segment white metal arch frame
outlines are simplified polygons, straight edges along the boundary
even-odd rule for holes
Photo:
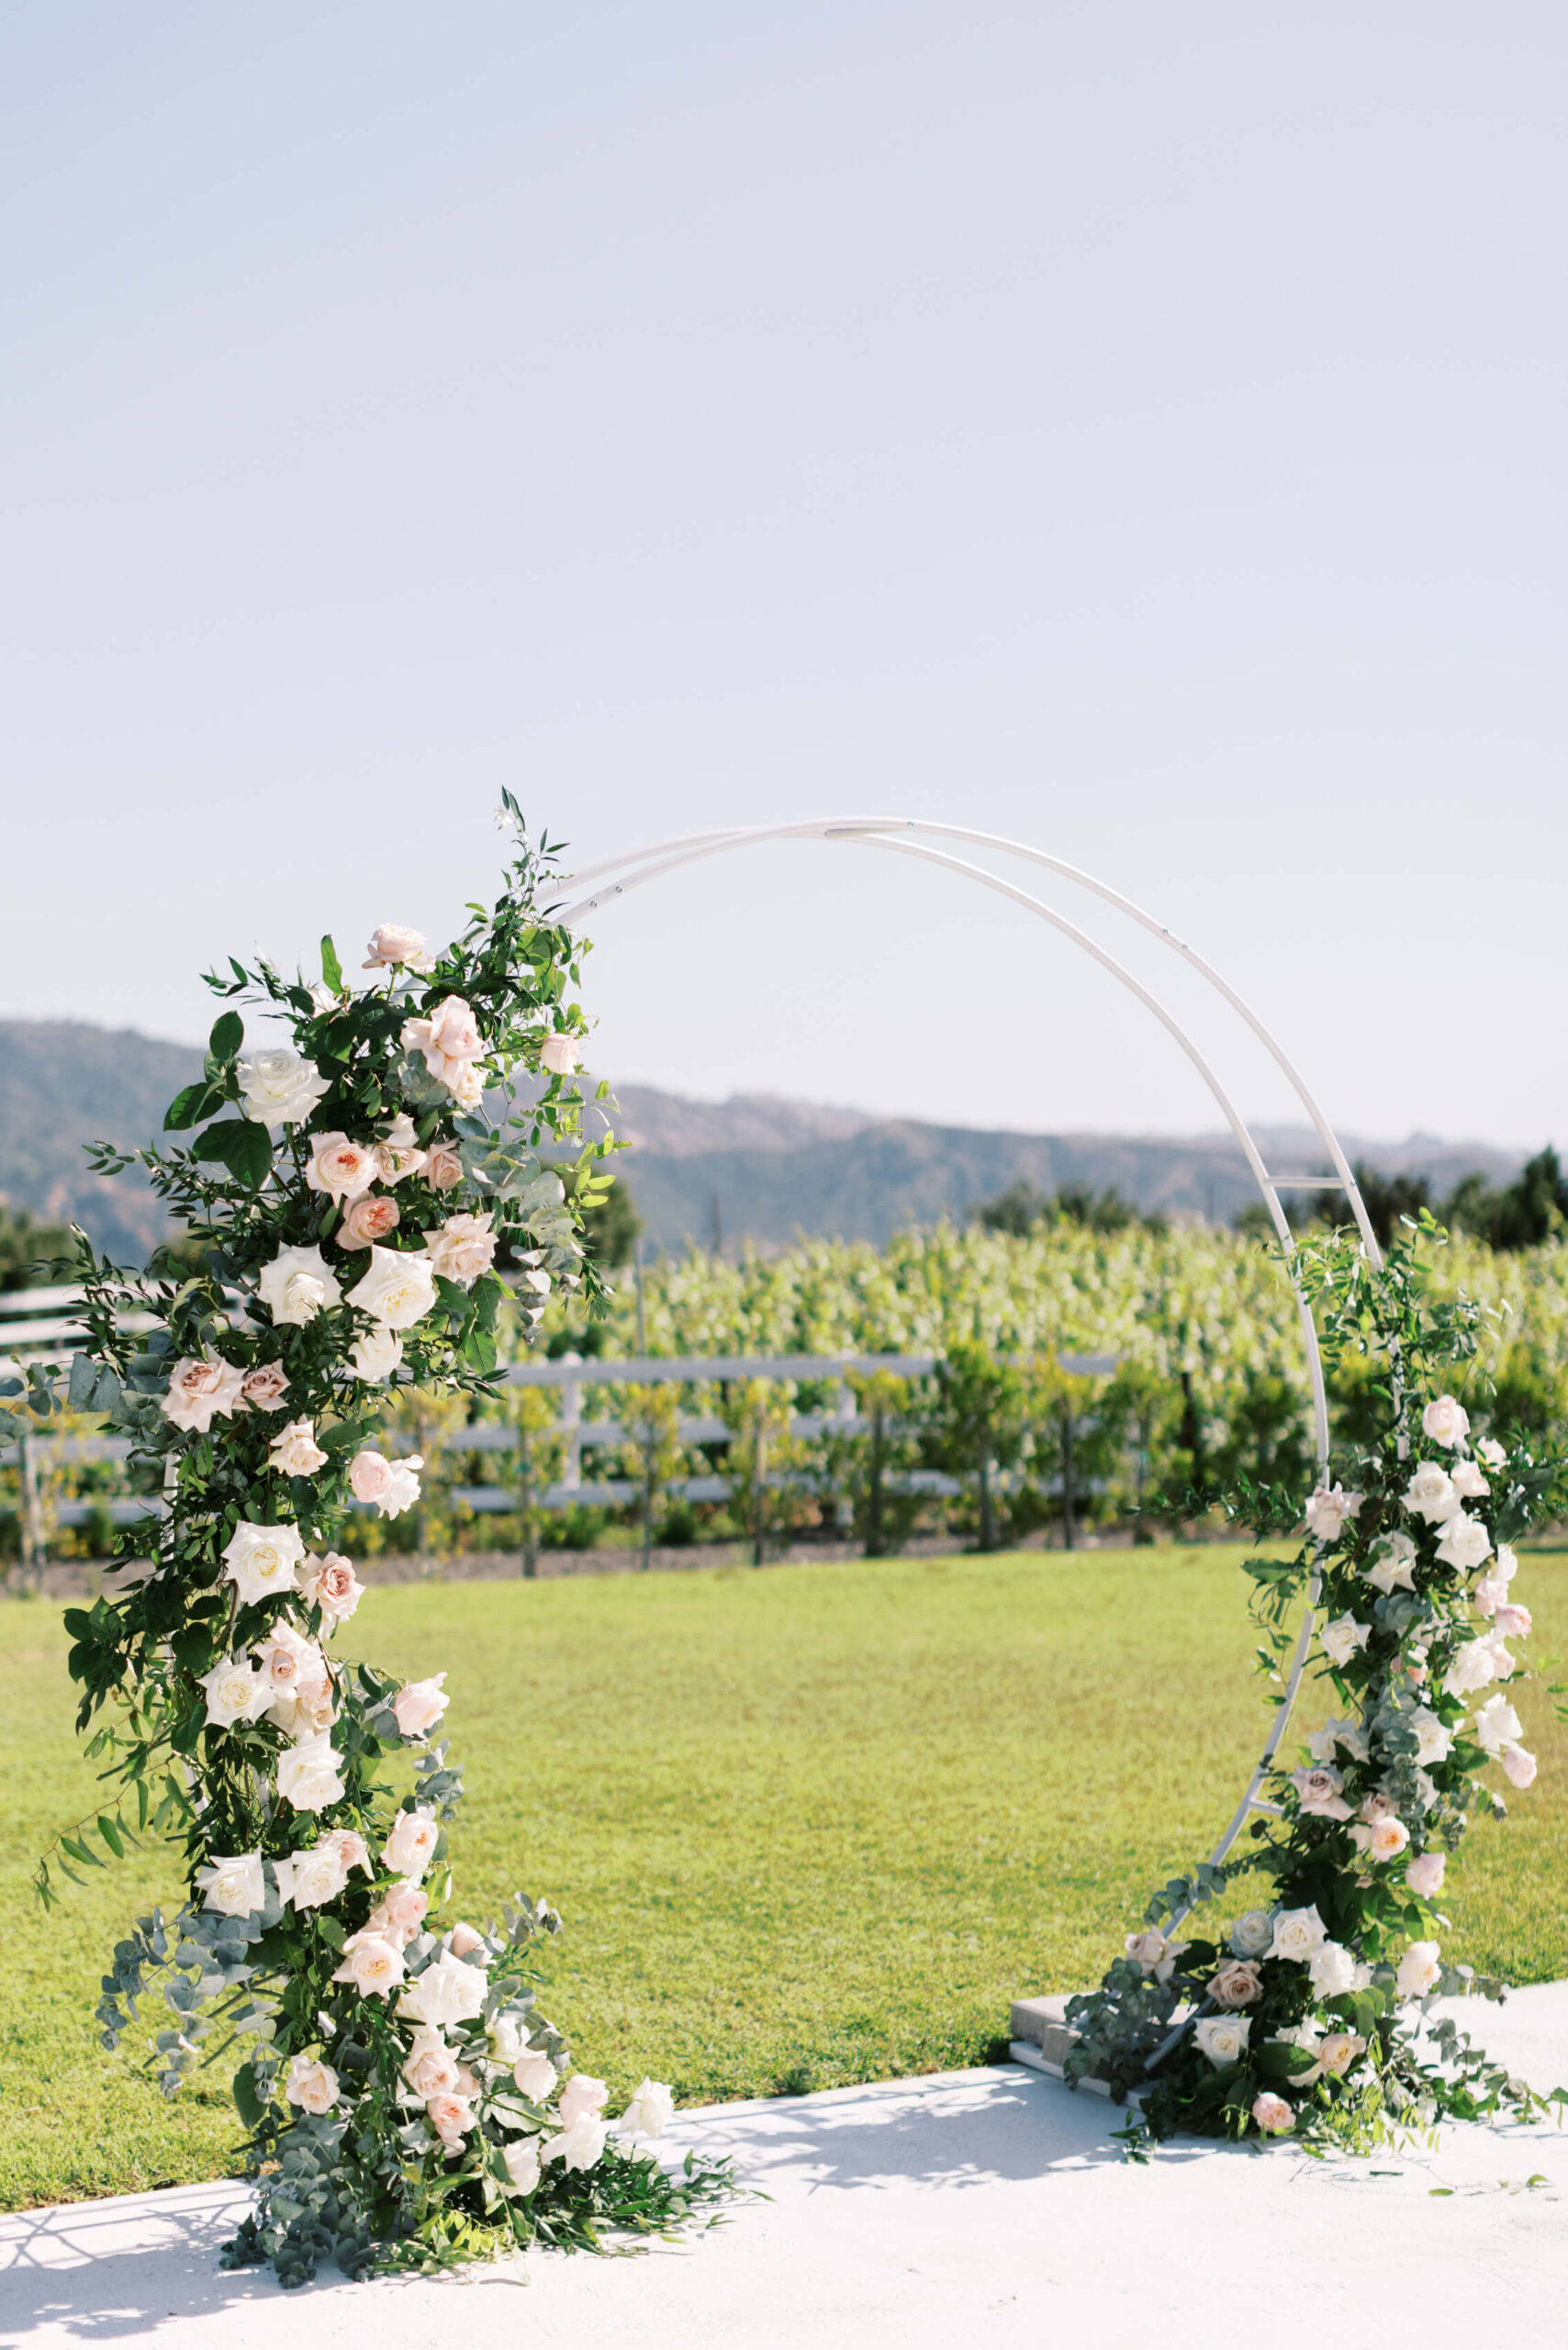
[[[671,871],[735,848],[778,840],[815,840],[876,848],[936,864],[998,892],[1043,920],[1082,949],[1132,993],[1166,1029],[1202,1077],[1243,1151],[1284,1249],[1306,1348],[1319,1465],[1327,1467],[1329,1441],[1327,1400],[1317,1332],[1296,1271],[1293,1238],[1281,1202],[1281,1191],[1329,1187],[1346,1192],[1371,1262],[1381,1264],[1381,1252],[1352,1171],[1320,1107],[1283,1050],[1244,1001],[1199,954],[1126,896],[1063,860],[1027,845],[959,826],[916,819],[854,817],[733,828],[666,840],[599,863],[571,878],[577,885],[598,885],[556,915],[574,929],[628,892]],[[1328,1178],[1270,1173],[1251,1134],[1209,1061],[1167,1007],[1117,959],[1062,913],[996,873],[932,845],[930,840],[959,843],[994,851],[1039,866],[1083,888],[1158,939],[1202,977],[1266,1049],[1289,1083],[1337,1171]],[[1289,1674],[1269,1738],[1240,1802],[1211,1855],[1211,1865],[1221,1863],[1253,1811],[1279,1811],[1259,1793],[1285,1734],[1308,1660],[1322,1582],[1316,1565],[1308,1583],[1306,1606]]]

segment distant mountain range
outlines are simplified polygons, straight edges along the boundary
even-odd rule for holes
[[[801,1233],[883,1241],[902,1226],[966,1214],[1021,1179],[1047,1192],[1068,1183],[1114,1189],[1142,1209],[1226,1224],[1257,1194],[1240,1152],[1228,1136],[1182,1137],[1045,1135],[936,1125],[755,1093],[707,1103],[633,1083],[618,1088],[614,1125],[633,1146],[617,1159],[655,1248],[679,1249],[686,1242],[785,1246]],[[50,1219],[81,1221],[103,1248],[124,1261],[140,1261],[162,1232],[161,1206],[135,1170],[106,1183],[89,1174],[81,1145],[97,1137],[131,1147],[156,1136],[166,1103],[200,1071],[200,1049],[84,1024],[0,1022],[0,1193]],[[1517,1173],[1523,1154],[1418,1136],[1394,1145],[1347,1135],[1346,1150],[1389,1171],[1426,1171],[1439,1195],[1472,1169],[1501,1183]],[[1312,1172],[1325,1166],[1321,1147],[1309,1129],[1260,1128],[1257,1136],[1272,1171]]]

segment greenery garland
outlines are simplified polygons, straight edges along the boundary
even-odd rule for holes
[[[578,1235],[613,1140],[581,1134],[577,943],[539,903],[554,870],[551,845],[531,847],[509,794],[501,822],[517,835],[502,896],[439,956],[415,933],[385,924],[368,949],[375,983],[351,988],[329,937],[319,985],[286,980],[267,963],[207,977],[218,996],[262,1002],[293,1041],[246,1052],[240,1014],[226,1009],[213,1027],[204,1079],[175,1099],[165,1126],[195,1139],[135,1154],[201,1249],[201,1271],[179,1281],[128,1276],[79,1242],[90,1346],[73,1361],[64,1399],[35,1365],[25,1405],[102,1412],[162,1474],[167,1504],[150,1571],[117,1596],[66,1614],[88,1748],[119,1794],[89,1828],[60,1841],[64,1873],[152,1832],[184,1836],[189,1900],[172,1923],[154,1913],[118,1946],[98,2015],[112,2049],[154,1974],[174,2019],[155,2043],[166,2094],[239,2042],[234,2090],[259,2198],[226,2259],[272,2262],[284,2285],[302,2284],[329,2255],[352,2275],[390,2266],[444,2264],[531,2243],[594,2244],[604,2226],[667,2231],[729,2189],[726,2169],[691,2162],[675,2177],[636,2143],[660,2134],[673,2106],[667,2088],[645,2079],[618,2123],[535,2002],[536,1953],[560,1923],[545,1904],[516,1896],[498,1925],[436,1922],[451,1889],[447,1838],[463,1784],[435,1732],[448,1703],[442,1673],[408,1684],[330,1651],[362,1589],[335,1543],[353,1500],[394,1516],[419,1499],[420,1458],[387,1459],[375,1442],[391,1383],[490,1393],[503,1300],[534,1328],[552,1292],[601,1295]],[[386,1764],[407,1755],[415,1785],[400,1796]],[[120,1546],[127,1564],[146,1546],[140,1531]],[[128,1304],[153,1326],[127,1336]],[[130,1162],[100,1146],[104,1169]]]
[[[1236,2139],[1294,2135],[1310,2149],[1367,2147],[1447,2118],[1536,2117],[1568,2093],[1543,2098],[1476,2049],[1450,2020],[1428,2017],[1433,1998],[1473,1991],[1501,1998],[1503,1986],[1444,1963],[1437,1934],[1446,1870],[1475,1810],[1504,1816],[1506,1803],[1481,1774],[1496,1763],[1515,1787],[1528,1787],[1537,1772],[1508,1693],[1527,1671],[1508,1643],[1529,1639],[1531,1611],[1513,1595],[1515,1539],[1562,1505],[1563,1457],[1511,1431],[1473,1438],[1456,1366],[1474,1367],[1486,1311],[1473,1299],[1434,1300],[1419,1248],[1446,1237],[1425,1210],[1374,1269],[1351,1233],[1324,1234],[1294,1253],[1296,1278],[1320,1315],[1324,1360],[1331,1370],[1360,1357],[1382,1422],[1377,1436],[1305,1505],[1306,1536],[1294,1559],[1252,1561],[1263,1664],[1276,1681],[1289,1643],[1283,1620],[1294,1603],[1316,1604],[1316,1663],[1341,1711],[1308,1740],[1295,1769],[1279,1763],[1265,1781],[1270,1811],[1253,1821],[1245,1855],[1174,1880],[1157,1894],[1098,1990],[1070,2001],[1066,2016],[1079,2035],[1064,2068],[1072,2084],[1098,2077],[1133,2109],[1123,2139],[1135,2155],[1180,2131]],[[1300,1529],[1299,1496],[1250,1483],[1226,1499],[1226,1513],[1265,1537]],[[1182,1923],[1237,1896],[1247,1878],[1261,1879],[1252,1903],[1219,1928],[1177,1939]]]

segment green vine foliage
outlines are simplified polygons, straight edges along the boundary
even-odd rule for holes
[[[1260,1663],[1282,1695],[1293,1611],[1310,1608],[1310,1668],[1331,1693],[1336,1714],[1292,1762],[1271,1762],[1241,1851],[1163,1886],[1099,1987],[1067,2009],[1079,2036],[1064,2067],[1070,2081],[1101,2078],[1131,2110],[1123,2140],[1136,2157],[1179,2132],[1237,2139],[1292,2135],[1310,2151],[1360,2149],[1431,2129],[1440,2118],[1533,2117],[1568,2098],[1561,2089],[1545,2098],[1485,2057],[1431,2000],[1468,1992],[1500,1998],[1504,1987],[1443,1962],[1441,1886],[1473,1814],[1506,1810],[1490,1771],[1524,1788],[1536,1774],[1510,1695],[1525,1674],[1530,1613],[1514,1591],[1515,1542],[1539,1517],[1560,1516],[1566,1496],[1563,1456],[1505,1425],[1484,1435],[1491,1391],[1481,1363],[1491,1314],[1469,1297],[1433,1298],[1429,1255],[1446,1237],[1427,1211],[1397,1235],[1379,1269],[1345,1231],[1310,1238],[1293,1258],[1331,1371],[1360,1371],[1368,1440],[1324,1474],[1305,1510],[1307,1533],[1292,1559],[1252,1561]],[[1300,1493],[1250,1483],[1226,1498],[1228,1515],[1265,1537],[1300,1533]]]
[[[531,1329],[553,1293],[598,1306],[603,1295],[578,1238],[585,1212],[604,1196],[612,1137],[581,1133],[577,944],[545,907],[555,852],[530,845],[510,796],[501,813],[514,844],[502,896],[441,954],[388,925],[371,943],[372,981],[351,985],[328,938],[318,985],[235,962],[207,982],[220,998],[259,1004],[293,1041],[251,1049],[235,1009],[216,1019],[204,1078],[170,1106],[167,1145],[135,1154],[199,1251],[200,1270],[181,1281],[130,1276],[77,1240],[89,1337],[61,1394],[39,1369],[6,1388],[6,1408],[105,1412],[167,1497],[149,1572],[67,1618],[82,1726],[111,1794],[39,1866],[40,1895],[151,1832],[183,1840],[189,1897],[176,1918],[143,1917],[116,1952],[97,2015],[111,2050],[154,1980],[172,2013],[154,2058],[165,2094],[229,2053],[258,2203],[226,2257],[272,2263],[285,2285],[303,2283],[329,2255],[353,2275],[388,2266],[445,2265],[528,2244],[596,2244],[605,2228],[668,2231],[729,2190],[723,2170],[691,2165],[674,2177],[637,2143],[668,2120],[669,2092],[645,2081],[620,2124],[536,2004],[539,1953],[559,1927],[548,1906],[517,1895],[498,1924],[437,1923],[452,1888],[447,1837],[463,1783],[438,1737],[444,1674],[409,1684],[332,1655],[332,1635],[358,1604],[359,1581],[334,1544],[355,1501],[393,1516],[418,1500],[420,1461],[375,1449],[386,1403],[398,1383],[493,1396],[503,1300]],[[128,1566],[148,1548],[140,1530],[120,1546]]]

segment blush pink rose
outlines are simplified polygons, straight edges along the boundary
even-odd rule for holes
[[[1494,1629],[1499,1638],[1505,1639],[1511,1638],[1528,1639],[1532,1632],[1533,1620],[1530,1609],[1523,1604],[1508,1602],[1498,1606],[1493,1618]]]
[[[299,1418],[286,1424],[273,1439],[267,1460],[268,1467],[288,1476],[312,1476],[326,1465],[329,1456],[316,1442],[312,1425],[308,1419]]]
[[[286,2098],[310,2114],[322,2115],[330,2110],[339,2096],[339,2078],[333,2068],[319,2060],[296,2055],[292,2061],[286,2086]]]
[[[439,1141],[431,1147],[427,1156],[424,1172],[426,1181],[437,1191],[446,1191],[457,1187],[464,1180],[464,1169],[460,1155],[455,1146]]]
[[[428,1911],[429,1899],[422,1888],[412,1883],[403,1883],[391,1887],[367,1919],[365,1930],[379,1934],[403,1949],[419,1930]]]
[[[491,1230],[491,1212],[479,1214],[461,1214],[451,1217],[436,1231],[427,1235],[426,1249],[433,1271],[467,1288],[492,1265],[498,1239]]]
[[[484,1937],[465,1922],[460,1920],[452,1929],[449,1946],[454,1956],[463,1957],[473,1952],[487,1949]]]
[[[354,1613],[364,1590],[350,1561],[340,1554],[329,1553],[319,1561],[308,1554],[299,1578],[299,1590],[306,1604],[319,1606],[325,1623],[343,1622]]]
[[[1288,2101],[1275,2093],[1266,2091],[1260,2094],[1250,2108],[1252,2116],[1263,2134],[1280,2134],[1289,2131],[1294,2123],[1294,2110]]]
[[[543,1070],[555,1075],[569,1075],[579,1064],[581,1056],[577,1041],[566,1034],[554,1034],[544,1038],[540,1050],[540,1065]]]
[[[1521,1789],[1529,1787],[1536,1778],[1538,1768],[1537,1758],[1516,1743],[1511,1741],[1501,1746],[1499,1759],[1506,1774],[1514,1787]]]
[[[374,1876],[375,1872],[364,1838],[358,1831],[338,1828],[318,1841],[319,1844],[330,1844],[337,1849],[341,1867],[345,1877],[351,1870],[357,1867],[368,1876]]]
[[[349,1484],[356,1498],[367,1504],[377,1502],[389,1492],[392,1482],[392,1466],[385,1458],[373,1450],[365,1449],[355,1455],[349,1468]]]
[[[180,1360],[171,1371],[168,1393],[160,1399],[160,1407],[175,1427],[185,1431],[207,1433],[215,1413],[230,1418],[242,1401],[243,1372],[218,1359]]]
[[[396,1200],[382,1195],[366,1195],[352,1202],[346,1211],[336,1236],[340,1245],[345,1248],[366,1248],[384,1241],[399,1225],[400,1214]]]
[[[468,2100],[455,2094],[442,2092],[426,2099],[426,2112],[448,2156],[461,2151],[466,2133],[474,2127],[474,2113]]]
[[[1442,1888],[1446,1867],[1446,1857],[1442,1852],[1426,1852],[1413,1858],[1406,1866],[1406,1882],[1412,1891],[1424,1899],[1431,1898]]]
[[[441,2032],[429,2027],[421,2027],[416,2033],[402,2068],[403,2077],[417,2096],[426,2099],[438,2095],[457,2093],[460,2070]]]
[[[559,2109],[563,2131],[569,2132],[576,2121],[600,2112],[608,2100],[608,2088],[604,2082],[589,2076],[577,2075],[573,2076],[560,2095]]]
[[[444,1672],[427,1680],[405,1684],[393,1702],[393,1710],[402,1735],[407,1738],[425,1737],[443,1715],[451,1700],[442,1691]]]
[[[433,1813],[426,1808],[398,1811],[383,1848],[383,1857],[388,1865],[414,1878],[422,1875],[433,1857],[440,1835],[440,1823]]]
[[[363,1996],[386,1997],[405,1979],[406,1969],[400,1947],[382,1935],[372,1933],[366,1929],[350,1937],[343,1946],[343,1962],[330,1980],[350,1985]]]

